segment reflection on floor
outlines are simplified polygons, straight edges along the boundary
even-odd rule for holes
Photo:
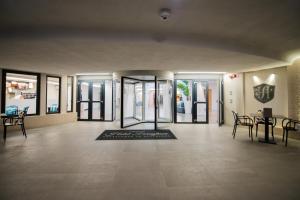
[[[96,141],[97,136],[105,129],[116,129],[115,123],[103,122],[77,122],[68,124],[28,130],[28,137],[26,141],[20,132],[8,134],[7,144],[0,144],[0,199],[27,200],[46,199],[89,199],[152,200],[160,200],[223,199],[227,200],[238,199],[248,200],[259,199],[270,199],[274,200],[291,199],[299,199],[300,193],[299,187],[300,179],[300,141],[289,139],[289,146],[285,148],[280,138],[277,138],[278,145],[271,145],[260,143],[256,140],[252,143],[248,136],[247,129],[238,129],[235,141],[231,137],[232,127],[224,126],[220,128],[216,125],[190,124],[172,124],[171,128],[178,140],[101,141]],[[258,134],[263,137],[263,132]]]

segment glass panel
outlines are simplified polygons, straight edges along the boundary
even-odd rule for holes
[[[121,106],[121,85],[119,81],[117,82],[116,83],[116,89],[115,94],[116,92],[115,105],[115,114],[116,120],[120,120],[120,114],[121,110],[120,112]]]
[[[197,122],[206,122],[206,116],[207,112],[206,114],[207,108],[207,104],[205,103],[198,103],[197,106]]]
[[[5,108],[5,113],[8,114],[17,114],[18,111],[27,110],[27,114],[37,114],[36,108],[37,106],[37,76],[35,75],[31,75],[15,73],[6,73],[6,77]]]
[[[155,83],[153,82],[145,82],[145,105],[144,103],[145,109],[145,121],[149,121],[153,122],[155,117],[154,118],[155,112]]]
[[[196,82],[195,85],[196,83],[196,88],[197,92],[196,90],[197,98],[197,102],[206,102],[207,100],[207,90],[206,92],[207,83],[205,82]]]
[[[67,80],[67,111],[70,112],[72,111],[72,107],[73,103],[72,105],[73,97],[72,95],[73,91],[73,77],[68,77]]]
[[[60,78],[56,77],[47,77],[47,113],[56,113],[60,112],[60,104],[59,100],[60,90]]]
[[[110,80],[105,80],[105,120],[112,120],[112,81]]]
[[[102,84],[99,82],[93,82],[92,84],[93,100],[94,101],[100,101],[101,99],[101,90]]]
[[[172,85],[171,81],[158,81],[158,122],[171,122],[172,118],[172,95]]]
[[[100,112],[101,114],[101,103],[97,102],[94,102],[92,105],[92,119],[99,119],[97,120],[101,119]]]
[[[124,79],[123,96],[123,125],[126,126],[139,122],[139,120],[135,119],[134,116],[135,98],[135,81]]]
[[[80,91],[81,89],[80,93],[81,97],[80,95],[80,100],[83,101],[89,101],[89,83],[87,82],[81,82],[80,85]]]
[[[136,83],[135,86],[135,118],[139,119],[140,120],[144,119],[143,118],[143,87],[142,83]]]
[[[88,119],[88,117],[89,103],[87,102],[81,102],[80,105],[80,119]]]
[[[192,81],[190,80],[177,80],[176,87],[176,100],[177,122],[192,122]]]

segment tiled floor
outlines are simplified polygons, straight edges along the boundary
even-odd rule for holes
[[[278,145],[259,144],[256,139],[253,143],[248,137],[247,130],[239,129],[235,141],[231,136],[231,127],[219,127],[215,125],[174,124],[171,128],[179,140],[135,141],[96,141],[95,138],[106,128],[115,128],[114,123],[84,122],[78,122],[69,124],[29,130],[27,141],[18,133],[9,134],[6,145],[0,144],[0,199],[23,199],[49,199],[53,200],[64,199],[106,199],[138,200],[149,199],[174,199],[178,200],[203,199],[295,199],[300,199],[300,141],[290,140],[288,148],[284,147],[279,138],[277,138]]]

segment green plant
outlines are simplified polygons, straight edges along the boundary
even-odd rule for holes
[[[188,81],[181,81],[183,82],[178,82],[177,87],[179,89],[182,91],[184,95],[188,97],[189,95],[190,97],[190,93],[188,85]]]

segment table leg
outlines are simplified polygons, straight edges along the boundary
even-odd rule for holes
[[[260,137],[259,142],[271,144],[275,144],[277,143],[273,140],[269,140],[269,117],[265,117],[265,138],[261,138]]]

